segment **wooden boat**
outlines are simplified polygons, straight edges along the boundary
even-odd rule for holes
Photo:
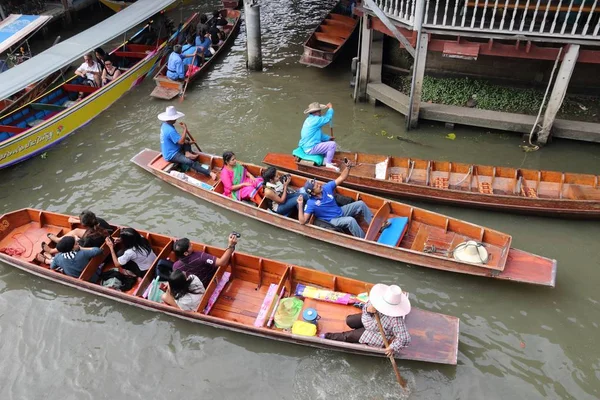
[[[357,163],[344,185],[358,190],[392,196],[447,203],[464,206],[564,217],[600,218],[600,195],[599,176],[592,175],[539,170],[466,164],[444,161],[434,161],[360,153],[337,152],[333,160],[340,163],[345,157]],[[321,179],[333,179],[337,175],[334,171],[315,166],[312,162],[299,162],[293,155],[270,153],[263,159],[264,163],[286,171]],[[381,179],[376,178],[376,165],[379,165]]]
[[[64,82],[64,71],[56,71],[40,81],[24,89],[10,98],[2,100],[0,100],[0,121],[12,111],[34,100],[50,88],[58,84],[62,81]]]
[[[135,1],[130,1],[108,0],[100,0],[100,2],[113,11],[118,12],[135,3]],[[176,8],[181,5],[188,3],[191,0],[179,0],[174,3],[166,8],[165,11],[170,11]]]
[[[161,179],[198,197],[225,208],[267,223],[320,240],[376,256],[435,269],[553,287],[555,283],[556,261],[519,250],[511,248],[512,236],[497,231],[408,205],[341,187],[336,192],[365,202],[375,215],[370,225],[363,221],[361,226],[367,235],[363,239],[315,226],[313,221],[301,226],[297,220],[279,215],[269,210],[267,200],[263,199],[258,205],[237,201],[223,195],[223,183],[190,171],[184,177],[191,177],[203,183],[195,186],[192,181],[178,178],[170,173],[174,168],[173,164],[163,159],[159,152],[146,149],[137,154],[132,161]],[[460,261],[452,256],[457,246],[472,239],[486,248],[490,258],[486,264],[477,264]],[[198,160],[217,173],[223,168],[222,158],[203,153]],[[308,179],[292,174],[291,187],[301,188]],[[255,176],[261,176],[262,167],[244,163],[245,167]],[[399,222],[394,229],[388,228],[381,234],[380,229],[387,220]]]
[[[213,56],[206,60],[194,74],[186,78],[182,81],[174,81],[166,77],[167,69],[166,63],[154,77],[156,86],[150,95],[153,97],[166,100],[170,100],[179,95],[182,97],[189,84],[204,74],[216,61],[216,60],[230,48],[239,30],[241,19],[241,11],[230,9],[219,10],[223,16],[227,19],[228,23],[223,29],[227,36],[223,44],[218,48]]]
[[[240,1],[238,0],[222,0],[221,3],[222,3],[221,7],[225,9],[238,9],[238,8],[240,5]]]
[[[89,281],[104,260],[103,270],[114,268],[105,243],[103,247],[104,254],[91,260],[77,279],[49,269],[46,264],[40,265],[35,259],[42,242],[48,243],[47,232],[61,236],[77,226],[69,224],[67,215],[32,209],[24,209],[1,215],[0,220],[0,260],[35,275],[97,295],[150,310],[164,313],[190,321],[239,332],[281,341],[328,349],[365,355],[384,357],[384,349],[360,344],[343,343],[312,336],[300,336],[267,324],[277,301],[273,295],[285,289],[284,298],[294,293],[298,283],[356,295],[370,290],[372,284],[238,252],[234,253],[229,265],[220,267],[207,288],[197,311],[186,311],[144,298],[144,293],[155,277],[155,267],[160,259],[176,260],[172,249],[175,238],[139,230],[150,242],[157,259],[143,278],[139,278],[135,286],[126,292],[111,289]],[[458,318],[424,310],[413,308],[406,320],[412,339],[410,346],[404,349],[398,358],[403,359],[455,365],[457,361],[459,322]],[[345,316],[359,312],[351,305],[337,304],[305,298],[303,306],[316,308],[321,317],[318,321],[318,331],[323,332],[345,331]],[[192,242],[194,249],[220,257],[225,249]],[[115,226],[113,237],[118,237],[121,227]]]
[[[165,52],[167,42],[176,41],[181,31],[175,32],[168,41],[161,41],[155,45],[132,44],[132,40],[146,31],[148,25],[129,40],[113,50],[110,54],[120,59],[120,66],[125,65],[124,72],[109,84],[99,88],[81,84],[81,78],[75,75],[62,84],[40,95],[36,99],[4,116],[0,123],[0,168],[5,168],[35,156],[46,151],[73,133],[80,127],[87,123],[111,105],[132,88],[140,84],[146,75],[153,70],[156,64],[161,65],[166,61]],[[194,14],[184,23],[183,28],[195,23],[199,14]],[[84,97],[78,101],[78,93],[83,93]]]
[[[325,17],[321,23],[313,32],[304,44],[304,52],[300,59],[300,63],[305,65],[323,68],[331,64],[357,27],[359,20],[353,17],[346,1],[339,1],[329,14]]]

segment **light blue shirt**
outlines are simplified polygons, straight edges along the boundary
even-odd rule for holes
[[[175,79],[173,80],[182,79],[185,77],[184,72],[184,65],[181,56],[175,52],[171,52],[168,59],[167,72],[166,76],[170,79]]]
[[[210,37],[206,37],[202,38],[200,36],[196,36],[195,43],[197,47],[201,47],[204,49],[204,53],[205,57],[209,57],[213,54],[210,51],[210,47],[212,43]]]
[[[181,137],[175,128],[175,127],[165,122],[163,122],[161,126],[160,140],[161,144],[161,151],[164,158],[169,161],[178,153],[181,147],[177,142],[179,141]]]
[[[191,55],[193,55],[196,51],[196,46],[188,44],[184,44],[182,51],[182,56]],[[183,64],[186,65],[190,65],[194,59],[194,57],[186,57],[184,58],[183,59]],[[199,54],[195,59],[195,65],[197,65],[200,57]]]
[[[314,146],[322,142],[329,141],[331,137],[322,133],[321,128],[327,124],[332,120],[334,113],[333,109],[331,107],[323,116],[309,115],[304,122],[301,132],[301,138],[298,145],[306,152],[310,151]]]

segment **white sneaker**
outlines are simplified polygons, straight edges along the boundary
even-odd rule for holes
[[[325,166],[327,168],[333,169],[337,172],[341,171],[340,170],[336,165],[330,163],[326,163]]]

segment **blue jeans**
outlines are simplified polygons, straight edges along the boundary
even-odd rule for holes
[[[182,146],[180,151],[173,157],[168,161],[184,165],[186,165],[197,172],[202,174],[206,176],[210,176],[210,171],[203,167],[202,168],[202,164],[197,161],[189,159],[185,156],[185,152],[192,152],[191,144],[187,143]]]
[[[355,218],[358,214],[362,214],[365,221],[370,224],[373,217],[373,214],[366,204],[362,201],[357,201],[341,207],[343,213],[341,217],[331,219],[329,223],[334,226],[342,228],[347,228],[354,237],[364,238],[365,234],[364,232],[357,222]]]
[[[276,213],[282,215],[288,216],[293,209],[297,208],[297,197],[302,196],[304,200],[305,205],[308,200],[308,196],[305,192],[303,193],[297,192],[292,194],[288,194],[284,203],[278,205]]]

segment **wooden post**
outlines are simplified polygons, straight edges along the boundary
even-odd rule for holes
[[[373,32],[370,28],[369,16],[365,13],[362,17],[361,28],[361,39],[360,62],[358,86],[358,99],[362,101],[366,100],[367,94],[367,87],[369,80],[369,71],[371,60],[371,48]]]
[[[6,18],[6,16],[3,8],[1,4],[0,5],[0,16],[1,20],[7,19]]]
[[[428,35],[425,33],[421,33],[417,38],[416,54],[414,60],[411,87],[411,91],[409,100],[408,113],[406,120],[406,124],[407,130],[417,128],[418,124],[420,107],[422,94],[422,89],[427,56],[428,42]]]
[[[70,11],[70,7],[69,0],[61,0],[64,10],[64,14],[65,18],[64,21],[66,26],[70,26],[72,23],[72,19]]]

